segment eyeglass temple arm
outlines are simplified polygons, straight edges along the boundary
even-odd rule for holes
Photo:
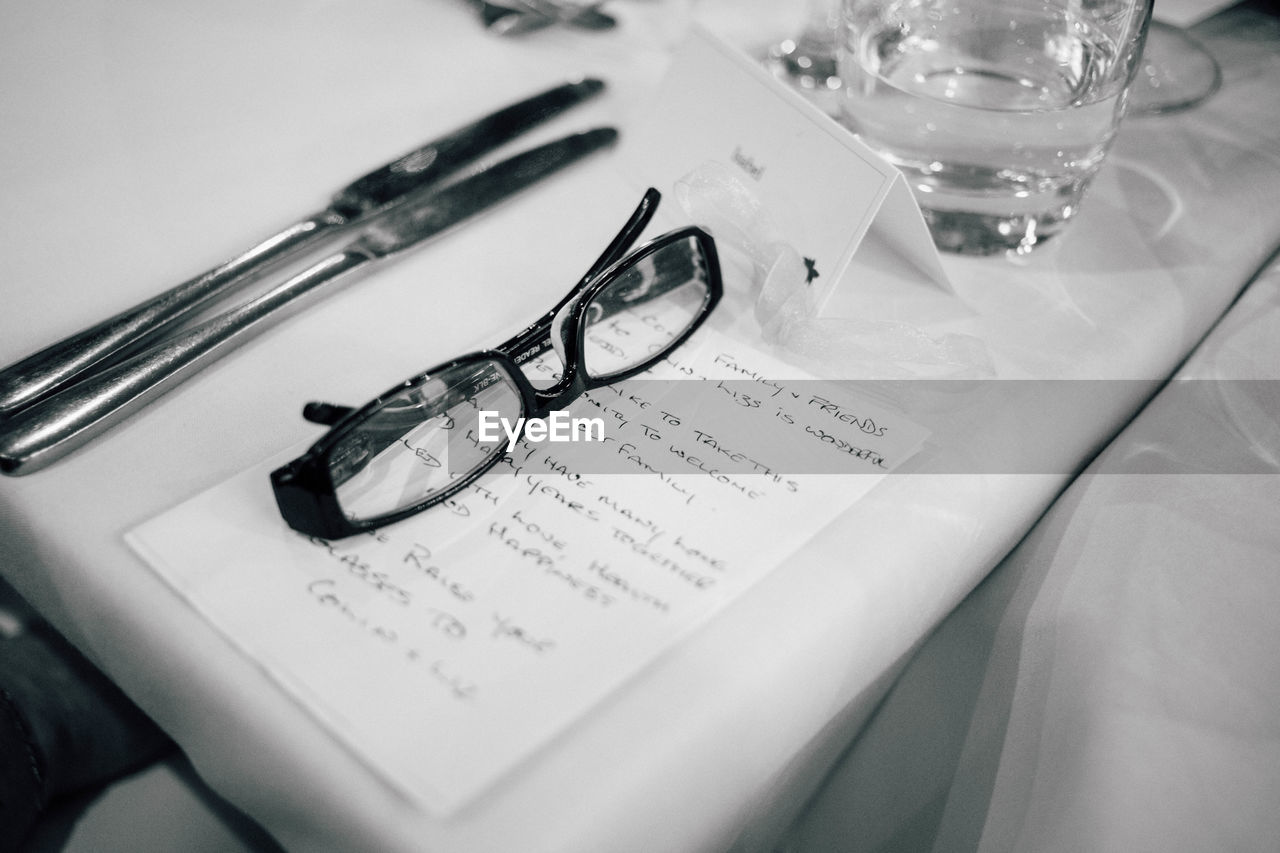
[[[518,365],[550,349],[552,345],[549,333],[551,322],[563,307],[578,295],[580,290],[621,259],[634,244],[654,216],[662,195],[657,189],[651,187],[645,193],[628,220],[580,280],[558,304],[540,319],[496,349],[502,351],[515,353],[514,360]],[[303,418],[310,422],[326,426],[331,426],[353,411],[352,407],[320,402],[309,402],[303,408]]]
[[[647,190],[631,216],[611,242],[592,265],[579,283],[557,308],[561,307],[575,294],[577,290],[597,277],[613,264],[622,259],[635,243],[656,212],[662,194],[654,187]]]
[[[582,289],[598,277],[612,265],[622,259],[636,242],[655,214],[662,195],[656,188],[650,187],[645,193],[628,220],[584,275],[564,297],[553,308],[524,330],[496,348],[500,352],[511,353],[514,363],[520,365],[552,348],[550,333],[552,321],[565,306],[578,296]]]
[[[327,426],[331,426],[355,410],[351,407],[321,402],[308,402],[303,409],[303,418],[309,422]]]

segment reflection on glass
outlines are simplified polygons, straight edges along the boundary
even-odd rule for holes
[[[638,263],[595,296],[588,305],[584,317],[585,332],[583,349],[584,367],[591,377],[602,379],[624,372],[651,359],[654,353],[664,350],[699,319],[708,295],[706,278],[696,266],[697,246],[691,239],[669,246]]]
[[[840,0],[806,0],[805,22],[799,32],[770,46],[764,58],[765,64],[777,78],[793,86],[827,113],[835,116],[839,111],[838,97],[841,83],[837,65],[837,42],[840,23]]]
[[[450,368],[391,398],[331,451],[329,463],[339,505],[347,518],[354,521],[377,517],[390,509],[415,505],[486,464],[491,456],[505,449],[505,440],[481,442],[476,432],[458,431],[458,424],[475,424],[478,410],[492,411],[514,421],[522,411],[522,400],[503,364],[490,360]]]

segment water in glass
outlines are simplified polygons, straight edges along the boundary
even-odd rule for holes
[[[916,0],[848,0],[841,60],[844,89],[843,118],[864,140],[902,170],[913,188],[939,248],[969,253],[1025,252],[1057,233],[1075,215],[1086,187],[1099,167],[1119,125],[1134,58],[1132,17],[1083,17],[1078,4],[1020,3],[991,0],[970,4],[920,2]]]

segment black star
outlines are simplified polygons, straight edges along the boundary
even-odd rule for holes
[[[813,281],[820,276],[816,268],[816,260],[806,257],[803,259],[807,270],[806,279],[806,284],[812,284]]]

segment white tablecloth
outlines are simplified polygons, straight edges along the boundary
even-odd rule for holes
[[[313,433],[295,414],[298,402],[318,396],[355,400],[535,316],[592,255],[634,200],[595,197],[588,173],[557,185],[566,200],[551,231],[536,231],[516,204],[349,288],[230,357],[77,456],[35,476],[0,482],[0,571],[174,736],[209,783],[294,850],[752,850],[770,846],[865,720],[917,645],[1011,549],[1090,455],[1113,435],[1223,312],[1280,236],[1280,90],[1274,43],[1231,31],[1213,42],[1227,62],[1228,84],[1206,107],[1184,116],[1129,121],[1079,220],[1061,240],[1019,262],[947,258],[957,295],[865,267],[839,308],[861,316],[982,338],[1002,378],[1154,380],[1117,384],[1042,432],[1023,434],[1006,421],[1017,455],[1052,459],[1039,474],[972,471],[892,477],[731,608],[461,814],[443,821],[399,799],[183,604],[122,543],[123,531]],[[484,35],[466,3],[384,0],[353,4],[292,0],[263,4],[49,2],[36,5],[5,1],[0,7],[0,157],[6,310],[0,318],[0,362],[7,362],[216,262],[310,209],[342,181],[488,109],[581,72],[608,78],[612,94],[550,130],[637,121],[688,15],[668,2],[616,2],[621,28],[603,36],[555,30],[516,44]],[[773,17],[706,2],[698,10],[745,47],[764,43]],[[972,421],[933,422],[939,439],[963,438]],[[512,287],[540,268],[556,289]],[[423,282],[468,282],[468,287],[423,287]]]
[[[789,851],[863,850],[1102,851],[1274,851],[1280,836],[1280,661],[1280,344],[1280,265],[1272,265],[1249,289],[1165,389],[1065,493],[1013,552],[930,636],[792,831]]]

